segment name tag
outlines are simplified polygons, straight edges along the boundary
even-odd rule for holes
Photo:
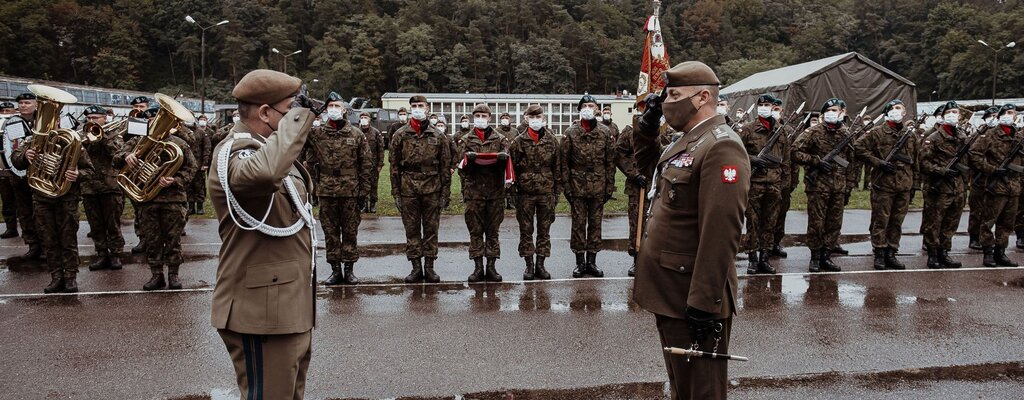
[[[27,129],[24,123],[20,121],[9,125],[5,128],[5,132],[9,140],[13,141],[14,140],[20,139],[25,137]]]
[[[146,136],[148,133],[148,123],[144,120],[136,118],[129,118],[128,123],[127,134],[134,136]]]

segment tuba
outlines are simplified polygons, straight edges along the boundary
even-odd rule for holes
[[[172,98],[163,94],[158,93],[154,96],[160,107],[157,115],[148,123],[148,134],[140,139],[133,151],[139,161],[135,167],[125,166],[116,178],[119,185],[130,198],[138,202],[145,202],[151,200],[157,196],[162,188],[158,184],[160,177],[172,177],[180,167],[183,161],[183,150],[173,142],[166,140],[176,129],[181,122],[191,122],[195,119],[190,111]]]
[[[31,147],[36,152],[36,156],[29,166],[27,174],[28,185],[38,193],[51,198],[57,198],[67,193],[72,183],[65,178],[65,173],[76,168],[81,153],[82,143],[78,133],[70,129],[60,128],[60,112],[64,105],[78,102],[76,97],[60,89],[42,85],[28,85],[28,89],[37,96],[38,105]]]

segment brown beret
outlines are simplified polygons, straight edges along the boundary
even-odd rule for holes
[[[359,115],[359,117],[364,117],[362,116],[370,117],[370,114],[367,112],[361,112]]]
[[[611,107],[609,105],[605,105],[603,108],[603,111],[611,111]]]
[[[416,95],[411,97],[409,101],[410,105],[416,103],[426,103],[428,102],[425,96],[420,95]]]
[[[524,115],[529,116],[538,116],[543,114],[544,112],[543,108],[539,105],[533,104],[535,105],[530,105],[526,110],[524,114]]]
[[[468,120],[470,119],[468,115],[463,115],[460,117],[460,121],[463,120]]]
[[[247,73],[234,87],[232,94],[238,101],[253,104],[273,104],[298,93],[302,83],[300,79],[277,71],[258,69]]]
[[[688,61],[678,64],[664,73],[666,85],[668,87],[695,86],[716,86],[721,84],[713,70],[704,63],[697,61]]]
[[[499,118],[507,118],[505,117],[511,118],[510,114],[506,112],[503,112],[500,116]]]
[[[408,113],[407,109],[405,107],[401,107],[398,111],[400,113],[404,113],[402,112]]]
[[[480,104],[476,105],[472,112],[473,114],[478,113],[483,113],[492,114],[491,110],[488,105],[484,104]]]

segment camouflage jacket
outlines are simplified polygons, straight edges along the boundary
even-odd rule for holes
[[[336,197],[358,197],[367,196],[371,190],[370,182],[374,159],[366,137],[361,130],[346,121],[342,120],[343,125],[336,128],[330,123],[312,128],[308,136],[304,151],[308,166],[315,171],[315,192],[317,196]]]
[[[95,172],[87,151],[81,149],[77,164],[78,176],[75,182],[72,182],[67,193],[60,197],[55,199],[39,194],[33,187],[33,199],[40,200],[46,202],[53,202],[67,200],[78,201],[81,191],[80,187],[82,182],[90,180]],[[12,153],[11,160],[16,168],[24,170],[29,168],[30,164],[24,151],[32,148],[35,140],[45,139],[48,136],[42,135],[33,135],[25,138],[20,144]],[[64,177],[54,177],[53,181],[60,180],[64,180]],[[37,154],[35,161],[38,162],[41,155]]]
[[[371,126],[365,129],[360,129],[363,133],[366,139],[371,157],[371,164],[377,169],[382,168],[384,163],[384,155],[387,144],[381,131]]]
[[[87,195],[109,194],[113,193],[120,194],[121,190],[115,179],[121,170],[113,167],[113,158],[125,145],[121,134],[107,135],[102,141],[84,144],[84,148],[92,163],[94,172],[89,179],[80,179],[82,194]]]
[[[505,198],[504,177],[506,163],[497,162],[487,165],[479,165],[472,162],[468,162],[459,172],[462,179],[462,195],[464,200],[493,200]],[[508,153],[508,141],[502,133],[490,127],[485,130],[485,136],[482,141],[474,132],[465,136],[464,140],[460,143],[458,155],[456,159],[461,161],[469,152],[482,153]]]
[[[629,179],[638,175],[642,172],[638,169],[634,155],[634,135],[632,126],[626,126],[619,135],[616,141],[615,152],[615,163],[619,170]],[[630,191],[639,189],[631,182],[627,182],[624,186],[624,193],[629,193]],[[648,181],[653,177],[647,176]]]
[[[909,163],[897,160],[895,156],[890,162],[897,168],[894,173],[888,173],[878,167],[888,155],[906,129],[902,124],[892,125],[887,122],[875,127],[858,139],[855,146],[858,159],[873,167],[871,171],[871,183],[872,189],[887,192],[904,192],[920,188],[919,178],[920,174],[919,154],[917,143],[914,137],[908,138],[906,143],[896,155],[909,159]],[[912,131],[911,136],[917,136]]]
[[[844,126],[839,126],[835,129],[828,128],[826,124],[819,124],[809,129],[799,136],[795,142],[792,156],[799,164],[807,166],[807,172],[811,172],[811,167],[817,167],[825,156],[834,150],[839,143],[848,133],[848,129]],[[833,171],[829,173],[819,170],[816,181],[812,184],[805,176],[805,186],[807,192],[845,193],[847,190],[847,170],[832,162]],[[851,162],[854,155],[851,148],[841,150],[840,155]]]
[[[562,155],[564,191],[567,196],[585,198],[602,198],[613,195],[615,189],[615,151],[610,129],[600,123],[596,123],[592,130],[587,132],[580,123],[576,123],[565,131],[560,147]]]
[[[175,144],[181,149],[182,155],[182,164],[172,176],[174,183],[167,187],[161,189],[156,197],[149,201],[155,203],[165,203],[186,202],[188,198],[188,192],[192,180],[196,175],[197,163],[189,146],[183,139],[176,135],[168,137],[165,141]],[[123,169],[126,165],[125,157],[130,153],[135,151],[136,146],[142,140],[143,136],[135,136],[124,144],[120,151],[115,154],[112,160],[112,167],[119,169]]]
[[[790,155],[786,148],[783,137],[787,133],[781,132],[780,137],[768,152],[781,160],[780,164],[764,169],[752,168],[751,182],[757,184],[768,185],[782,189],[787,183],[788,174],[786,166],[790,165]],[[780,123],[773,119],[768,120],[757,117],[742,126],[738,133],[749,156],[757,156],[768,143],[771,136]],[[767,127],[763,121],[767,121],[771,125]]]
[[[199,127],[194,132],[195,145],[191,147],[194,156],[196,160],[198,169],[202,169],[209,166],[211,161],[212,143],[211,139],[215,131],[209,127]]]
[[[562,190],[561,154],[558,142],[550,131],[545,128],[538,133],[539,138],[536,143],[525,130],[511,143],[509,152],[512,160],[516,178],[514,189],[518,194],[527,195],[559,195]]]
[[[953,195],[962,195],[965,191],[966,177],[962,175],[951,179],[945,177],[946,167],[960,148],[966,142],[967,137],[954,127],[948,127],[944,125],[938,125],[926,134],[920,157],[920,168],[924,183],[924,190],[930,193],[937,193]],[[969,160],[961,160],[965,163]]]
[[[983,187],[990,193],[1005,196],[1018,196],[1021,192],[1021,185],[1020,174],[1009,170],[1003,179],[992,175],[995,171],[1007,157],[1011,149],[1021,140],[1024,135],[1014,127],[998,125],[995,127],[991,127],[979,133],[980,135],[971,146],[970,155],[970,165],[976,171],[981,173],[979,181],[984,183]],[[1017,154],[1010,163],[1021,167],[1024,156]]]
[[[519,131],[511,124],[508,126],[496,125],[493,129],[502,135],[506,140],[510,141],[514,139],[519,135]]]
[[[418,132],[410,122],[397,130],[389,146],[390,158],[389,170],[392,187],[392,196],[396,198],[401,196],[410,197],[439,194],[445,199],[450,198],[450,190],[452,157],[452,149],[449,137],[423,122]]]

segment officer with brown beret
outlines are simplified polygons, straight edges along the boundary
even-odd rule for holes
[[[660,97],[649,96],[635,134],[635,155],[639,169],[655,173],[650,212],[637,259],[634,298],[637,304],[655,314],[662,347],[694,348],[702,351],[728,353],[732,317],[735,313],[737,281],[734,257],[739,246],[750,181],[750,164],[741,139],[716,112],[719,80],[714,72],[702,62],[690,61],[679,64],[666,72],[666,90]],[[674,399],[725,399],[728,382],[726,360],[666,355],[666,364]],[[668,124],[683,134],[665,150],[658,143],[659,121],[663,113]]]
[[[307,171],[296,162],[305,144],[314,116],[304,95],[296,96],[301,86],[301,80],[276,71],[256,70],[244,76],[231,92],[238,101],[241,120],[233,125],[230,135],[215,148],[208,181],[209,194],[219,221],[222,244],[212,307],[212,323],[222,338],[233,363],[241,398],[300,399],[304,396],[306,374],[311,356],[311,333],[315,319],[314,296],[314,223],[310,201],[311,180]]]

